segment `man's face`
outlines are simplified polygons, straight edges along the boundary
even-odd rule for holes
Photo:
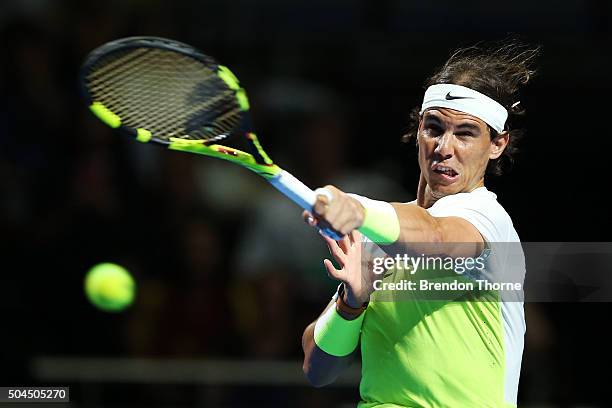
[[[444,108],[431,108],[424,113],[419,125],[418,137],[419,155],[419,166],[432,193],[436,196],[441,197],[462,192],[468,192],[482,185],[488,161],[499,157],[506,145],[508,140],[507,132],[491,141],[489,128],[486,123],[476,117],[456,110]]]

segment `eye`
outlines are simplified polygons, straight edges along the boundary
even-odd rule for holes
[[[461,131],[456,133],[456,136],[461,137],[473,137],[475,136],[473,132],[469,131]]]
[[[427,123],[426,123],[424,127],[424,131],[429,135],[433,137],[435,137],[443,133],[443,128],[439,125],[435,123],[431,122]]]

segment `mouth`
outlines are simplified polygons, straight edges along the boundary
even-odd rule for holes
[[[439,175],[444,179],[450,182],[454,181],[458,178],[459,174],[459,173],[452,168],[451,167],[439,164],[436,164],[432,166],[432,171],[437,174]]]

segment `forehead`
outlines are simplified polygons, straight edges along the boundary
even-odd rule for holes
[[[476,126],[484,130],[488,128],[488,125],[481,119],[473,115],[449,108],[434,107],[427,110],[423,113],[423,120],[434,120],[451,125],[469,125]]]

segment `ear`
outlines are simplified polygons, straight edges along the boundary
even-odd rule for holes
[[[423,119],[423,115],[420,115],[419,120],[417,131],[417,134],[421,132],[423,129],[424,122]]]
[[[507,145],[509,141],[509,131],[504,131],[497,136],[491,140],[490,146],[490,150],[489,159],[492,160],[499,158],[503,152]]]

